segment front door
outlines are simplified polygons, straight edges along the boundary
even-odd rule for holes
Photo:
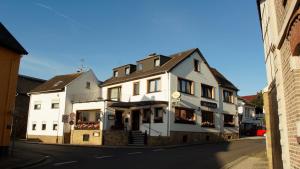
[[[123,122],[123,118],[122,117],[123,111],[116,111],[115,114],[115,129],[123,129],[124,125]]]
[[[132,130],[135,130],[133,131],[138,130],[139,130],[140,120],[140,111],[139,110],[136,110],[132,111]]]

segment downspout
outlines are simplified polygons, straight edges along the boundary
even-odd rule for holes
[[[171,107],[170,104],[171,106],[170,101],[171,101],[170,98],[170,92],[171,88],[170,83],[170,73],[168,72],[166,72],[168,76],[168,109],[169,109],[168,113],[167,128],[167,136],[170,136],[170,117]]]

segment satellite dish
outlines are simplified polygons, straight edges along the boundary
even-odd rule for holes
[[[179,99],[181,97],[181,93],[176,91],[177,92],[173,92],[172,94],[172,98],[177,99]]]

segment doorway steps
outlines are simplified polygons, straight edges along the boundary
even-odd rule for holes
[[[147,134],[140,131],[131,131],[129,132],[128,145],[131,146],[145,146],[147,138]]]

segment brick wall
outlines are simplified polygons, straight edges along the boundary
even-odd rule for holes
[[[300,145],[297,143],[296,138],[296,122],[300,120],[300,70],[291,70],[290,65],[290,57],[293,57],[290,50],[290,43],[286,38],[280,50],[281,54],[281,58],[283,70],[284,90],[286,101],[287,122],[288,134],[289,148],[290,158],[290,162],[291,168],[300,168]]]

